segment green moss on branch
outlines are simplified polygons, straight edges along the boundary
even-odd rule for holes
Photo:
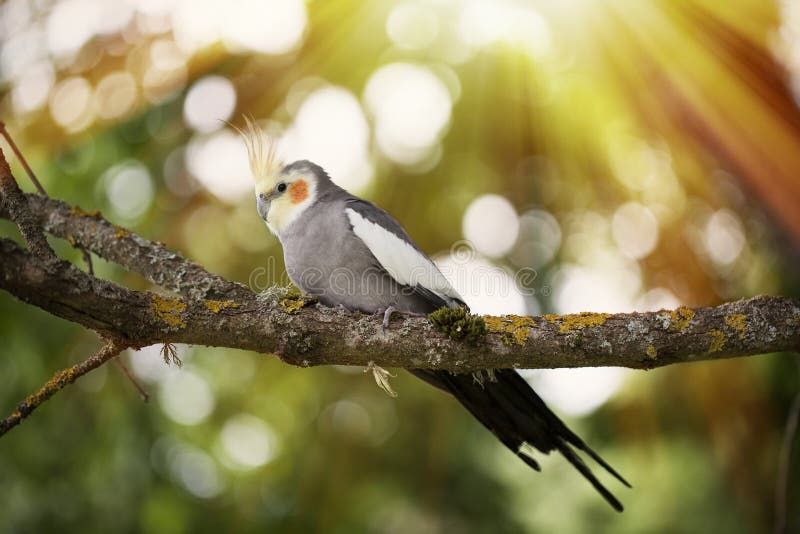
[[[487,330],[486,325],[482,317],[469,314],[466,308],[461,307],[459,308],[442,308],[431,313],[428,317],[435,328],[452,339],[466,342],[475,345],[485,336]]]

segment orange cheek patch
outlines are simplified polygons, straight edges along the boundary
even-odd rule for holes
[[[306,181],[301,179],[295,182],[290,186],[289,191],[292,204],[298,204],[302,202],[307,199],[309,195],[308,190],[308,185]]]

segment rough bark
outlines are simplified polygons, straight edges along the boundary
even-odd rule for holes
[[[34,194],[24,194],[32,218],[45,230],[55,236],[66,240],[75,246],[87,249],[96,254],[141,275],[154,284],[189,298],[232,299],[248,298],[252,294],[248,288],[207,271],[200,266],[166,249],[163,244],[145,239],[104,219],[98,211],[88,212],[60,201]],[[0,217],[10,218],[9,210],[4,204],[0,209]]]
[[[275,354],[289,364],[304,366],[332,364],[366,365],[371,361],[380,366],[435,368],[466,371],[488,368],[542,368],[600,366],[621,366],[646,369],[679,362],[735,357],[795,349],[800,346],[800,299],[781,297],[758,297],[705,308],[680,308],[676,310],[644,313],[484,317],[487,333],[474,342],[456,341],[437,331],[426,317],[396,315],[387,331],[381,332],[381,318],[322,307],[279,287],[258,295],[250,292],[237,299],[222,300],[194,299],[144,291],[133,291],[89,275],[65,261],[42,265],[33,255],[8,239],[1,239],[0,288],[46,311],[136,347],[157,343],[182,343],[237,348]]]
[[[28,207],[27,199],[19,188],[4,157],[2,150],[0,150],[0,193],[3,199],[3,208],[4,216],[15,222],[28,246],[41,260],[47,262],[56,260],[55,255],[50,247],[42,230],[36,223],[33,216]],[[0,129],[2,129],[2,123],[0,123]]]
[[[97,332],[105,341],[104,348],[84,362],[60,372],[0,423],[0,436],[25,418],[30,412],[64,386],[107,361],[126,348],[162,343],[168,356],[172,342],[236,348],[274,354],[287,363],[300,366],[332,364],[446,369],[460,373],[490,368],[546,368],[596,366],[618,366],[647,369],[674,363],[744,356],[800,348],[800,299],[781,297],[758,297],[711,307],[640,313],[485,317],[478,319],[449,311],[433,318],[397,314],[387,330],[381,328],[382,317],[352,313],[319,305],[282,287],[260,293],[207,271],[156,242],[150,241],[105,220],[98,212],[88,212],[41,195],[21,193],[0,150],[0,216],[16,223],[28,247],[0,237],[0,289],[48,312]],[[45,236],[45,231],[80,248],[88,259],[88,251],[140,274],[159,288],[159,292],[135,291],[95,277],[56,257]]]

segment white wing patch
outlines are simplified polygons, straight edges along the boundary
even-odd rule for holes
[[[356,235],[362,240],[384,269],[399,283],[410,286],[421,286],[433,292],[448,301],[452,299],[464,300],[461,297],[431,260],[408,243],[383,227],[367,219],[351,208],[346,208],[346,213]]]

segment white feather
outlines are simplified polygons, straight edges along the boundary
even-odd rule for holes
[[[422,286],[448,301],[452,299],[464,300],[461,297],[431,260],[411,245],[383,227],[367,219],[351,208],[346,208],[346,213],[356,235],[362,240],[384,269],[399,283],[410,286]]]

